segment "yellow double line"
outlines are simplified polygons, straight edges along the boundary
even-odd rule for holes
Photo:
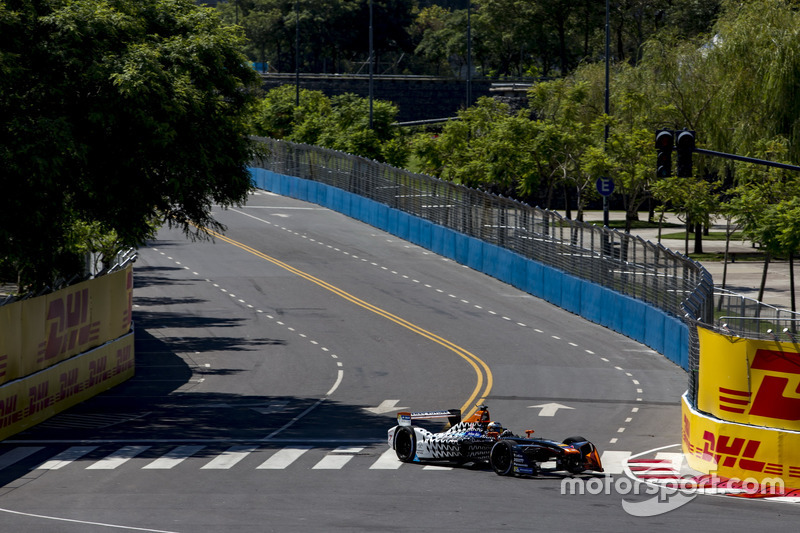
[[[209,229],[205,228],[206,232],[213,237],[233,245],[256,256],[272,263],[333,293],[365,309],[383,317],[397,324],[454,352],[469,363],[473,368],[477,376],[477,383],[469,398],[461,408],[463,418],[470,416],[475,410],[477,405],[483,404],[492,387],[493,381],[492,374],[487,364],[478,357],[457,345],[408,321],[364,301],[324,281],[242,243]]]

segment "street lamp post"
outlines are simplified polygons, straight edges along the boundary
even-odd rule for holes
[[[604,103],[604,112],[607,117],[610,113],[610,91],[609,87],[610,77],[609,55],[610,43],[610,33],[609,0],[606,0],[605,38],[605,80]],[[609,195],[603,195],[603,223],[606,228],[609,224]],[[604,130],[604,148],[607,144],[609,135],[609,124],[606,122]]]
[[[373,4],[372,0],[369,0],[369,125],[370,129],[373,129],[373,72],[374,74],[373,59]]]
[[[467,77],[466,100],[466,107],[469,108],[472,100],[472,60],[471,45],[472,41],[471,36],[471,0],[467,0]]]

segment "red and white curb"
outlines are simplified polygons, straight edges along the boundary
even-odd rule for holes
[[[800,503],[800,488],[781,487],[774,485],[762,486],[752,480],[733,479],[713,474],[703,474],[689,468],[683,454],[679,452],[664,452],[670,448],[680,448],[680,443],[631,456],[624,464],[625,474],[630,478],[640,482],[686,493],[758,499],[766,499],[788,503]]]

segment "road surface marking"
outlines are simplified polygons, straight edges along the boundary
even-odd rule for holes
[[[126,446],[109,455],[103,459],[96,462],[88,466],[87,469],[115,469],[129,460],[150,448],[150,446]]]
[[[277,451],[277,452],[263,463],[256,468],[258,469],[282,469],[287,467],[309,450],[311,446],[304,446],[302,447],[287,447]]]
[[[179,446],[169,452],[160,458],[144,466],[143,469],[169,469],[173,468],[191,456],[205,447],[206,446],[192,446],[187,445],[183,446]]]
[[[205,465],[200,468],[202,469],[229,469],[246,457],[248,455],[258,448],[254,446],[234,446],[229,448],[221,454]]]

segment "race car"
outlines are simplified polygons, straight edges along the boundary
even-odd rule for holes
[[[399,460],[404,462],[425,461],[445,461],[458,463],[477,462],[487,462],[499,476],[520,475],[535,476],[540,472],[542,463],[555,461],[555,471],[564,471],[575,474],[587,471],[604,472],[597,448],[585,438],[576,436],[559,441],[531,437],[533,430],[526,430],[526,437],[515,435],[499,423],[491,420],[487,406],[481,404],[475,414],[462,421],[460,409],[424,412],[398,412],[398,425],[388,430],[388,445],[395,450]],[[449,421],[450,427],[444,431],[435,433],[411,423],[416,420],[445,419]]]

